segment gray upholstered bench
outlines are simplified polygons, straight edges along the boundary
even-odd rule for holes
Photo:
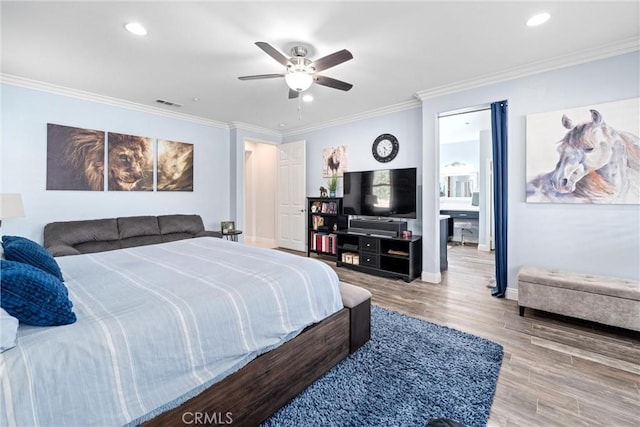
[[[518,304],[521,317],[526,307],[638,331],[640,331],[640,282],[628,279],[593,275],[533,267],[522,267],[518,275]]]
[[[350,310],[350,353],[353,353],[370,339],[371,298],[372,294],[367,290],[363,288],[342,282],[340,284],[340,290],[344,307],[351,309]]]

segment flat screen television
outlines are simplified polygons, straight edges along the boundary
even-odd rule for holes
[[[351,172],[345,172],[343,186],[344,191],[343,206],[343,214],[382,217],[409,218],[417,219],[417,168],[406,168],[404,169],[393,169]]]

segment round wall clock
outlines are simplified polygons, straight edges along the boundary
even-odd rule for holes
[[[394,135],[388,134],[382,134],[375,139],[372,146],[372,153],[374,158],[378,161],[383,163],[388,162],[392,160],[397,156],[399,149],[399,144],[397,139]]]

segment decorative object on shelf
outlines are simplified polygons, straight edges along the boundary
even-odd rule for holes
[[[372,153],[374,158],[379,162],[385,163],[390,161],[394,159],[397,155],[399,150],[399,143],[397,139],[394,135],[390,134],[382,134],[375,139],[372,146]]]
[[[334,175],[343,176],[343,174],[347,169],[347,157],[346,146],[338,146],[336,147],[328,147],[323,149],[323,177],[328,178]]]
[[[336,193],[338,185],[338,176],[337,174],[333,174],[328,181],[328,185],[329,195],[331,197],[336,197]]]
[[[404,230],[400,232],[401,237],[405,239],[408,239],[412,237],[412,231],[410,230]]]
[[[235,231],[235,222],[233,221],[221,221],[221,230],[222,234],[229,234],[234,231]]]
[[[320,197],[328,197],[327,189],[322,186],[321,186],[319,190],[320,192]]]
[[[638,133],[640,126],[639,98],[563,110],[528,115],[526,119],[526,202],[543,203],[621,204],[640,204],[640,139]]]

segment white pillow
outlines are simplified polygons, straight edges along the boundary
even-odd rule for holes
[[[5,310],[0,308],[0,353],[15,347],[16,343],[16,339],[18,326],[19,322],[16,318],[8,314]]]

